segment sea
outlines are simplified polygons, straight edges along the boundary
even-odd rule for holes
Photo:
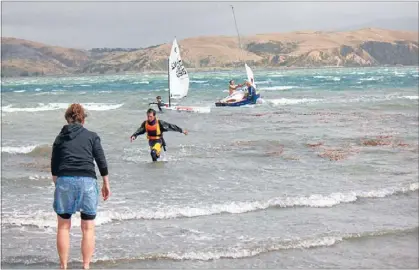
[[[418,107],[419,67],[370,67],[279,70],[254,70],[256,84],[263,103],[240,107],[215,107],[214,102],[227,96],[228,81],[233,78],[238,84],[246,79],[246,70],[190,73],[190,89],[187,98],[175,101],[180,105],[210,107],[206,113],[167,111],[158,114],[158,118],[188,130],[188,136],[175,132],[166,132],[167,151],[163,153],[162,162],[152,163],[146,139],[143,135],[131,144],[130,137],[146,118],[146,111],[157,95],[168,101],[168,82],[165,74],[144,74],[22,78],[2,79],[1,164],[1,268],[57,268],[56,233],[57,221],[52,207],[54,188],[50,173],[51,145],[65,122],[64,111],[72,102],[82,103],[87,111],[86,128],[99,133],[109,165],[111,193],[109,201],[100,200],[96,222],[96,247],[92,268],[134,269],[143,268],[418,268]],[[72,218],[70,267],[80,267],[80,217],[78,213]]]

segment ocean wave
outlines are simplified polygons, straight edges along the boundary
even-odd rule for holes
[[[34,157],[42,157],[40,156],[48,157],[50,156],[52,149],[51,145],[47,145],[43,144],[44,145],[37,145],[17,146],[8,146],[2,147],[1,152],[5,153],[14,154],[23,154]]]
[[[50,103],[46,104],[42,103],[39,103],[37,107],[13,107],[13,105],[8,105],[2,108],[3,113],[4,112],[29,112],[50,111],[63,109],[67,109],[70,104],[68,103]],[[125,104],[97,103],[84,103],[82,104],[86,110],[99,111],[115,110],[123,106]]]
[[[256,83],[257,85],[272,84],[273,81],[268,79],[269,80],[263,81],[257,81]]]
[[[418,183],[416,182],[405,186],[393,187],[368,191],[352,191],[344,193],[340,192],[332,193],[328,195],[314,194],[309,196],[295,197],[279,197],[266,200],[254,201],[228,202],[220,204],[204,205],[199,207],[195,206],[167,206],[156,209],[147,208],[136,211],[107,210],[98,212],[96,223],[98,226],[104,224],[110,223],[114,221],[143,219],[148,220],[155,220],[179,218],[187,218],[223,214],[239,214],[273,208],[308,207],[319,208],[332,207],[344,203],[351,203],[356,201],[360,198],[381,198],[393,195],[406,193],[418,190]],[[30,212],[30,214],[21,213],[14,213],[11,216],[3,215],[3,224],[19,226],[56,227],[55,215],[51,212],[38,211],[38,212]],[[79,220],[73,224],[78,227]]]
[[[272,91],[285,90],[289,90],[297,87],[295,86],[274,86],[270,87],[264,87],[260,90],[267,91]]]
[[[318,76],[313,76],[313,78],[320,79],[324,79],[332,81],[339,81],[342,79],[339,77],[332,76],[328,76],[316,75]]]
[[[359,81],[378,81],[383,79],[385,77],[380,76],[376,77],[372,76],[373,77],[364,78],[360,78]]]
[[[113,257],[107,256],[97,257],[92,260],[93,263],[106,263],[110,261],[114,263],[125,261],[167,260],[180,261],[186,260],[201,261],[209,261],[221,259],[238,259],[254,257],[261,254],[285,250],[300,249],[307,249],[323,247],[329,247],[350,240],[360,240],[365,238],[376,237],[406,233],[414,233],[418,231],[417,227],[396,228],[371,231],[366,231],[358,233],[328,233],[316,235],[309,237],[300,237],[288,239],[277,237],[243,242],[239,240],[237,244],[233,246],[219,247],[210,247],[199,250],[193,250],[173,251],[162,253],[147,253],[135,256]],[[9,256],[2,261],[7,264],[25,264],[25,265],[50,263],[54,264],[57,262],[52,262],[49,258],[42,256]],[[70,263],[81,263],[80,259],[71,259]]]
[[[194,260],[207,261],[221,259],[236,259],[252,257],[265,253],[284,250],[297,249],[307,249],[321,247],[329,247],[344,241],[344,240],[359,239],[363,238],[390,235],[401,233],[418,231],[418,227],[413,228],[399,229],[366,232],[358,233],[336,234],[321,235],[313,237],[284,240],[280,238],[272,238],[254,243],[248,243],[226,248],[217,249],[211,248],[207,250],[183,252],[170,252],[162,254],[150,255],[142,256],[137,259],[141,260],[153,260],[158,259],[181,260]]]
[[[419,96],[402,96],[398,98],[401,98],[413,100],[418,100],[419,98]]]
[[[287,105],[305,103],[309,103],[321,101],[320,99],[313,99],[309,98],[295,99],[282,98],[280,99],[271,99],[265,100],[269,103],[271,103],[275,105]]]
[[[1,151],[1,152],[13,154],[24,154],[29,153],[35,149],[38,145],[28,145],[26,146],[2,146]]]
[[[27,91],[25,90],[16,90],[12,92],[18,93],[22,93]]]
[[[131,84],[148,84],[151,82],[147,81],[136,81]]]
[[[200,84],[208,83],[208,80],[202,80],[204,81],[198,80],[190,80],[191,83],[195,83]]]

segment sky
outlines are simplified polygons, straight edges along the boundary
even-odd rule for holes
[[[52,45],[83,49],[111,47],[137,48],[171,42],[175,36],[180,40],[189,37],[216,35],[236,35],[233,16],[230,5],[234,6],[239,31],[241,35],[246,35],[303,30],[346,30],[355,27],[378,27],[411,30],[417,30],[418,20],[418,2],[370,2],[366,1],[348,2],[339,1],[307,2],[207,2],[200,1],[188,2],[167,1],[163,2],[128,2],[108,1],[72,2],[68,1],[40,2],[31,1],[21,2],[6,2],[2,1],[2,36],[22,38]]]

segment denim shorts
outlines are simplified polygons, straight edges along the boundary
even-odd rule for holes
[[[91,177],[69,176],[57,177],[54,195],[53,209],[56,213],[64,218],[68,218],[76,212],[81,212],[82,219],[94,219],[97,211],[99,192],[97,181],[96,179]]]

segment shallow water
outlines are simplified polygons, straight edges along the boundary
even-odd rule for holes
[[[156,95],[167,96],[167,82],[164,75],[125,75],[80,77],[8,79],[2,82],[2,268],[43,268],[56,267],[55,231],[56,223],[52,208],[53,190],[49,174],[49,157],[53,140],[64,123],[64,109],[72,102],[83,102],[88,111],[86,127],[100,134],[109,164],[112,196],[108,202],[100,202],[97,224],[96,268],[182,268],[186,267],[227,268],[323,268],[327,267],[342,268],[418,268],[418,68],[359,68],[274,71],[254,71],[258,87],[261,91],[264,104],[236,108],[214,108],[213,103],[226,95],[226,85],[231,77],[239,82],[245,74],[213,72],[191,74],[190,95],[179,104],[211,107],[211,113],[201,114],[168,111],[158,117],[190,131],[188,136],[172,132],[165,134],[168,146],[164,162],[152,165],[145,138],[138,138],[132,145],[128,139],[145,118],[145,110]],[[78,214],[73,221],[71,261],[79,266],[80,219]]]

